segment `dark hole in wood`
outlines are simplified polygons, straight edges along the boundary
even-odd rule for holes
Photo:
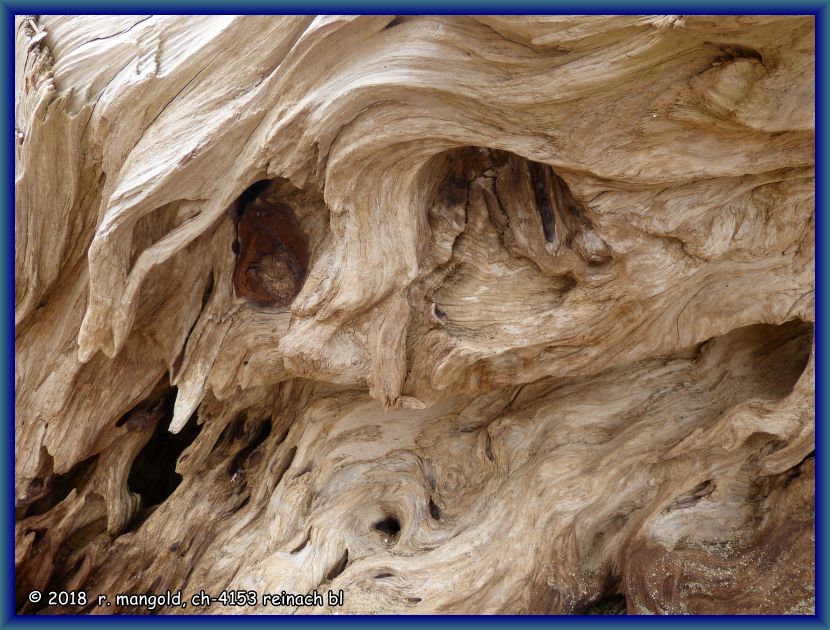
[[[722,54],[716,58],[716,62],[727,62],[743,58],[758,60],[763,65],[763,55],[756,49],[738,44],[718,44],[717,46],[720,50]]]
[[[442,191],[444,199],[448,205],[452,206],[466,203],[468,195],[468,182],[461,178],[451,177],[446,181]]]
[[[435,503],[431,497],[429,503],[429,510],[431,515],[433,519],[437,520],[441,520],[441,512],[439,508]]]
[[[177,460],[181,454],[195,439],[200,432],[195,413],[178,434],[169,433],[167,419],[171,418],[175,399],[175,394],[166,397],[164,403],[164,413],[161,420],[157,422],[151,438],[138,454],[133,462],[128,478],[128,488],[141,496],[143,506],[148,507],[160,504],[169,497],[183,479],[175,470]]]
[[[212,447],[212,452],[223,455],[234,448],[234,443],[244,435],[247,418],[247,413],[243,411],[235,416],[235,418],[224,427]]]
[[[394,516],[389,516],[374,524],[374,528],[375,530],[388,535],[392,539],[396,539],[401,529],[400,521]]]
[[[228,438],[230,443],[243,439],[246,434],[247,420],[247,412],[241,411],[235,418],[233,422],[229,425]]]
[[[98,456],[94,455],[78,463],[65,473],[52,476],[47,482],[45,495],[31,503],[25,511],[25,517],[34,516],[44,514],[66,498],[73,489],[81,486],[94,471]],[[33,497],[43,492],[44,484],[42,480],[36,479],[30,483]]]
[[[237,219],[239,219],[247,206],[256,199],[259,195],[263,193],[270,183],[270,180],[264,179],[254,183],[245,190],[239,197],[237,205]]]
[[[288,205],[268,198],[267,193],[267,183],[259,182],[244,192],[239,201],[239,220],[237,226],[239,250],[234,278],[236,294],[261,306],[288,307],[300,290],[305,279],[309,262],[309,251],[308,240],[293,211]]]

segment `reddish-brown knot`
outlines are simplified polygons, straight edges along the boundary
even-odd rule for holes
[[[255,199],[242,208],[238,227],[239,251],[234,279],[236,294],[262,306],[289,306],[305,281],[309,257],[308,240],[291,208],[285,204]]]

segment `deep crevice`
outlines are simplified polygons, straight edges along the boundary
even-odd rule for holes
[[[166,418],[172,417],[172,405],[176,396],[169,396],[169,407],[162,420],[157,422],[151,438],[138,454],[133,462],[128,478],[128,485],[131,491],[135,492],[141,496],[143,505],[147,508],[160,504],[172,494],[183,478],[175,471],[177,461],[182,452],[197,438],[201,428],[197,423],[195,413],[178,434],[169,433]]]
[[[347,548],[338,561],[332,566],[323,579],[323,583],[329,582],[333,580],[345,570],[348,564],[349,556],[348,550]]]
[[[495,461],[495,458],[492,446],[492,439],[488,432],[485,439],[485,455],[491,463]]]
[[[432,518],[436,520],[440,520],[442,515],[439,508],[431,497],[429,500],[429,511]]]
[[[807,455],[797,464],[783,473],[785,477],[784,483],[784,487],[788,486],[796,479],[800,477],[802,473],[802,469],[807,461],[811,459],[815,460],[815,451],[813,450]]]
[[[552,183],[551,181],[552,173],[547,165],[531,161],[527,162],[536,205],[542,222],[545,239],[548,244],[554,244],[556,235],[554,208],[554,203],[551,195]]]
[[[248,505],[250,501],[250,496],[245,496],[245,498],[237,505],[233,507],[228,511],[227,516],[230,516],[240,511]]]
[[[81,487],[94,472],[98,458],[97,454],[78,463],[65,473],[51,476],[46,483],[47,489],[45,494],[27,507],[24,514],[24,518],[44,514],[65,499],[73,489]],[[29,482],[36,488],[43,485],[43,481],[39,477]],[[38,492],[43,491],[39,487]]]
[[[753,59],[764,65],[763,55],[756,49],[739,44],[715,44],[722,53],[714,61],[723,63],[743,58],[749,59]]]
[[[310,530],[306,532],[306,533],[303,539],[295,548],[290,551],[291,554],[295,554],[298,553],[307,546],[310,541]]]
[[[282,480],[286,471],[290,468],[296,455],[297,447],[293,446],[288,451],[285,456],[281,465],[277,461],[271,465],[271,472],[276,471],[276,480],[274,484],[275,488]]]
[[[260,445],[267,439],[271,432],[272,426],[270,418],[268,418],[257,427],[256,432],[250,442],[237,453],[230,463],[227,470],[228,474],[232,475],[241,470],[244,471],[251,467],[255,466],[262,460],[262,452],[257,450]],[[247,426],[243,425],[245,430],[247,434]]]
[[[208,302],[213,292],[215,284],[215,279],[213,271],[211,270],[202,296],[200,314],[204,309]],[[194,321],[194,326],[198,320],[198,316]],[[190,335],[188,332],[188,339]]]
[[[211,448],[211,454],[220,459],[224,459],[228,452],[233,450],[233,446],[234,442],[244,435],[247,418],[247,413],[242,411],[223,427],[218,437]]]

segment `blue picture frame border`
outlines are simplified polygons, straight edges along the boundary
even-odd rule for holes
[[[100,1],[58,2],[53,0],[37,2],[0,2],[0,34],[4,92],[2,118],[5,124],[2,178],[0,184],[4,210],[0,234],[3,245],[0,261],[0,286],[8,304],[2,311],[2,372],[4,376],[0,405],[2,416],[0,502],[3,510],[0,525],[0,621],[2,627],[92,626],[132,624],[219,626],[237,627],[253,624],[309,628],[339,626],[388,625],[443,627],[508,627],[516,625],[535,627],[578,628],[590,626],[629,625],[704,627],[711,628],[713,623],[725,627],[829,627],[828,621],[827,542],[825,538],[828,505],[826,401],[828,340],[823,327],[826,314],[828,263],[825,247],[830,241],[827,216],[828,147],[827,106],[828,34],[830,30],[830,0],[785,2],[765,0],[694,1],[665,1],[643,0],[636,2],[601,0],[550,2],[519,0],[507,4],[495,0],[407,1],[396,3],[373,1],[354,2],[330,0],[314,2],[291,0],[271,2],[251,0],[227,1],[122,2],[115,5]],[[478,14],[790,14],[813,15],[816,19],[816,253],[815,262],[816,296],[815,357],[816,379],[816,614],[812,616],[729,615],[644,617],[638,616],[473,616],[461,615],[404,617],[354,615],[316,617],[288,616],[20,616],[14,611],[14,429],[15,419],[14,396],[15,379],[14,278],[14,159],[14,19],[17,14],[124,14],[139,13],[176,14]]]

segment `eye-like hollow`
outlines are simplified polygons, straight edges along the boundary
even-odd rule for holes
[[[238,225],[239,250],[234,278],[236,294],[261,306],[288,307],[299,292],[306,277],[309,259],[308,239],[302,229],[291,207],[283,203],[270,201],[263,194],[248,202],[240,201],[240,217]]]

